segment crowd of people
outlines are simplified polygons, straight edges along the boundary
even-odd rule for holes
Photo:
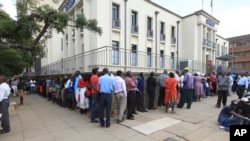
[[[103,68],[102,73],[98,73],[99,68],[93,68],[91,73],[81,73],[78,71],[71,75],[48,77],[38,77],[35,79],[24,79],[20,77],[16,77],[8,82],[14,97],[15,96],[19,96],[21,106],[24,102],[24,90],[28,94],[38,94],[50,101],[64,107],[67,107],[71,110],[80,109],[80,114],[85,114],[89,113],[90,117],[90,122],[95,123],[100,123],[100,126],[109,128],[111,125],[110,120],[112,108],[112,98],[115,98],[117,115],[116,122],[120,123],[124,121],[126,116],[126,120],[134,120],[138,112],[148,112],[148,110],[154,110],[161,107],[164,107],[167,113],[171,109],[171,113],[175,113],[175,107],[183,108],[186,102],[187,104],[186,108],[190,109],[194,101],[200,102],[202,98],[217,95],[218,97],[217,102],[215,106],[219,109],[222,103],[223,108],[219,116],[218,120],[221,125],[226,126],[233,124],[248,124],[245,120],[249,120],[250,111],[249,108],[242,108],[242,102],[231,102],[231,104],[227,106],[227,97],[231,94],[228,92],[237,93],[239,100],[243,97],[245,92],[249,91],[249,78],[248,73],[238,74],[232,73],[227,73],[223,71],[216,74],[214,72],[206,75],[196,72],[193,74],[190,72],[187,66],[181,73],[177,70],[174,72],[163,71],[163,73],[156,77],[154,72],[151,72],[146,80],[142,72],[136,77],[131,71],[123,72],[119,70],[115,73],[109,71],[108,68]],[[3,115],[2,120],[2,125],[4,132],[9,132],[10,128],[8,118],[4,115],[8,115],[4,109],[6,105],[4,104],[8,96],[8,90],[4,89],[2,85],[5,81],[5,77],[0,77],[0,94],[1,110]],[[236,117],[232,122],[225,119],[230,118],[229,115],[232,115]],[[156,98],[156,92],[160,92],[157,100],[157,104],[154,103]],[[145,102],[145,94],[149,94],[148,95],[147,102]],[[242,120],[235,122],[236,119]],[[1,89],[6,90],[3,93]],[[236,104],[237,108],[233,108]],[[126,76],[122,77],[124,73]]]

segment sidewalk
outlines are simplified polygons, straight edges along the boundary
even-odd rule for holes
[[[112,118],[111,128],[101,128],[98,123],[91,123],[87,115],[82,115],[77,111],[70,111],[69,109],[60,107],[37,95],[25,95],[24,101],[24,105],[17,105],[16,110],[10,110],[11,132],[0,136],[0,141],[79,141],[138,141],[162,141],[168,138],[172,138],[179,141],[229,141],[229,133],[223,130],[220,130],[217,121],[218,114],[221,110],[214,107],[217,97],[202,98],[200,102],[194,102],[192,106],[189,110],[184,107],[183,109],[176,109],[176,114],[166,113],[164,108],[161,108],[144,113],[137,112],[140,113],[135,116],[135,120],[126,120],[121,124],[116,124],[115,118]],[[228,96],[228,104],[233,99],[237,99],[236,95]],[[11,101],[19,102],[17,97],[11,97]]]

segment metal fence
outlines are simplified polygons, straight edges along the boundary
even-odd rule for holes
[[[73,73],[77,70],[84,72],[90,72],[93,67],[99,67],[100,69],[106,67],[111,71],[123,70],[124,72],[129,70],[133,72],[149,72],[153,71],[157,73],[161,73],[165,69],[169,69],[167,70],[173,71],[177,69],[182,70],[186,67],[189,67],[192,72],[198,71],[202,73],[216,71],[216,65],[209,65],[205,62],[195,60],[191,60],[183,58],[176,59],[176,57],[159,54],[155,54],[150,52],[142,52],[134,50],[128,50],[115,48],[107,46],[79,54],[44,66],[40,68],[36,68],[36,75],[45,75],[66,74]],[[227,68],[226,65],[222,67]],[[179,63],[176,61],[179,60]]]

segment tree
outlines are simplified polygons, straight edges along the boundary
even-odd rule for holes
[[[9,74],[16,74],[21,73],[24,68],[32,65],[34,58],[38,55],[42,57],[44,56],[43,45],[42,47],[41,41],[49,30],[55,30],[59,32],[63,33],[66,26],[70,26],[78,28],[84,28],[100,35],[102,34],[102,29],[98,25],[97,21],[94,19],[89,20],[82,14],[77,15],[76,18],[71,18],[69,14],[65,12],[59,11],[47,5],[38,6],[36,5],[37,1],[35,0],[22,0],[17,2],[17,20],[11,19],[9,15],[5,12],[0,10],[0,50],[1,54],[5,54],[6,59],[1,57],[0,66],[0,73]],[[7,61],[7,60],[11,60],[11,63]],[[2,61],[3,58],[6,61]],[[8,73],[5,71],[10,71]]]

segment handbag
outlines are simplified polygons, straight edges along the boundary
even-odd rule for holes
[[[175,102],[172,97],[171,98],[168,104],[168,107],[174,107],[175,106]]]

